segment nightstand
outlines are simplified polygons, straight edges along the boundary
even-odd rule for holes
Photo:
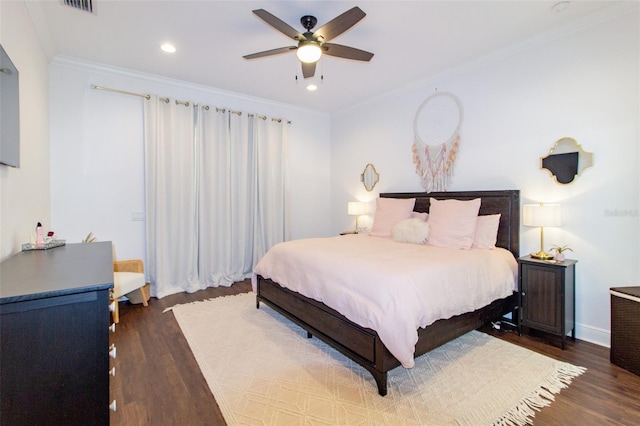
[[[571,330],[571,338],[575,340],[575,266],[576,260],[566,260],[562,262],[535,259],[530,256],[518,258],[519,278],[519,301],[520,313],[518,323],[518,329],[521,333],[522,326],[546,332],[561,337],[561,349],[565,349],[567,331]]]

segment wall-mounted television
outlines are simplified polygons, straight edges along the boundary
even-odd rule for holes
[[[19,110],[19,75],[18,71],[2,46],[0,44],[0,164],[16,167],[20,167],[20,133]]]

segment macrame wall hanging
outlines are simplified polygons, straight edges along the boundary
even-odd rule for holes
[[[463,111],[461,103],[457,97],[452,94],[444,92],[436,92],[425,100],[417,110],[414,120],[414,142],[412,147],[414,164],[422,186],[427,192],[438,191],[446,191],[451,181],[453,174],[453,168],[460,145],[460,137],[459,132],[463,122]]]

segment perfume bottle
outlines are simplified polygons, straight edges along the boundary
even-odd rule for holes
[[[42,226],[40,222],[38,222],[36,228],[36,247],[40,247],[45,245]]]

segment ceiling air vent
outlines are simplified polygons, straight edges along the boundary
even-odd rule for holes
[[[93,0],[62,0],[65,5],[84,11],[91,13],[93,13]]]

